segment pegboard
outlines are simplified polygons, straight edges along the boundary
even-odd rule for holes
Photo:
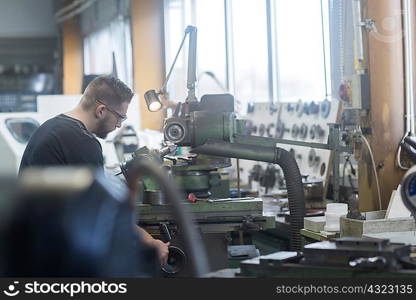
[[[318,143],[327,143],[328,139],[329,129],[328,123],[335,123],[339,121],[340,111],[341,106],[339,100],[334,100],[330,101],[326,100],[318,102],[312,101],[305,102],[300,100],[298,103],[281,103],[271,110],[269,103],[255,103],[246,116],[248,130],[251,135],[279,138],[298,141]],[[331,151],[327,150],[284,144],[278,144],[278,146],[294,154],[302,175],[308,175],[308,180],[322,180],[325,187],[328,178],[328,170],[332,167],[330,163],[331,155]],[[255,164],[260,164],[265,170],[267,163],[240,160],[240,176],[242,184],[248,184],[250,172]]]

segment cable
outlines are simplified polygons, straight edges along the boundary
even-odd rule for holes
[[[413,134],[414,130],[414,91],[414,87],[413,83],[414,79],[413,73],[414,69],[413,52],[412,44],[413,38],[412,24],[413,22],[412,17],[411,4],[411,0],[403,0],[404,12],[404,35],[405,57],[405,71],[406,103],[406,131]]]
[[[166,78],[165,82],[162,87],[160,91],[164,92],[166,88],[166,86],[170,77],[177,60],[183,46],[185,42],[186,38],[188,34],[187,31],[184,35],[180,45],[173,62],[171,67]]]
[[[237,157],[236,161],[237,165],[237,193],[238,198],[241,198],[241,194],[240,179],[240,167],[239,160]]]
[[[345,161],[343,166],[342,179],[343,177],[342,186],[345,186],[345,174],[347,162],[348,159],[349,161],[349,157],[348,155],[345,159]]]
[[[327,67],[326,47],[325,38],[324,19],[323,4],[322,0],[320,1],[321,19],[322,38],[323,56],[323,62],[324,74],[325,94],[325,98],[327,98],[329,94],[328,92]]]
[[[382,210],[381,198],[379,182],[378,176],[375,163],[374,157],[369,143],[365,136],[361,133],[361,137],[364,141],[368,149],[371,159],[376,182],[378,197],[379,206],[379,210]],[[361,132],[361,129],[360,130]]]
[[[351,173],[355,178],[356,173],[355,169],[350,159],[350,155],[347,156],[345,156],[345,161],[343,167],[342,178],[342,186],[346,187],[345,186],[345,173],[347,164],[351,165],[350,166],[351,174],[350,173],[347,177],[349,181],[350,185],[353,191],[355,188],[352,179]]]
[[[68,14],[56,17],[56,23],[61,23],[81,13],[96,2],[98,0],[91,0],[87,1],[83,1],[79,8],[76,9],[68,13]]]
[[[401,145],[404,141],[404,140],[408,134],[405,134],[402,139],[398,147],[398,149],[396,155],[396,163],[399,168],[403,170],[408,170],[409,168],[402,165],[401,162]]]
[[[396,156],[396,162],[398,167],[403,170],[407,170],[410,169],[401,164],[401,145],[406,137],[407,136],[412,134],[414,130],[414,101],[413,96],[414,92],[413,79],[413,72],[414,68],[413,53],[411,43],[413,35],[412,26],[411,2],[407,0],[403,0],[404,10],[404,25],[405,33],[404,37],[405,47],[405,59],[406,99],[406,109],[405,113],[406,119],[406,129],[407,133],[403,137],[397,151]]]
[[[352,191],[356,190],[355,189],[354,182],[353,184],[352,176],[350,174],[346,177],[348,177],[349,181]]]
[[[74,0],[72,3],[64,7],[55,13],[55,18],[58,18],[65,14],[67,12],[73,9],[80,4],[83,4],[81,3],[85,1],[83,0]]]
[[[342,80],[344,76],[345,64],[345,33],[347,29],[346,28],[346,11],[344,8],[344,1],[342,0],[339,3],[339,16],[338,14],[339,20],[339,40],[340,66],[340,77]]]

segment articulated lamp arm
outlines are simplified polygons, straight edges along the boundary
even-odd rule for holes
[[[167,91],[166,92],[166,88],[174,67],[185,42],[187,35],[189,34],[188,72],[187,79],[187,83],[188,95],[185,102],[196,102],[197,100],[195,94],[196,72],[196,58],[197,28],[193,26],[188,26],[185,31],[185,33],[179,48],[176,54],[165,81],[160,90],[159,91],[153,90],[148,90],[144,95],[145,100],[149,110],[153,112],[160,110],[162,107],[162,105],[158,95],[165,95]]]

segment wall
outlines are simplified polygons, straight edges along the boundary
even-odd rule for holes
[[[79,17],[75,17],[68,20],[64,22],[62,31],[63,33],[63,94],[80,94],[82,89],[83,65],[83,40],[80,31]]]
[[[58,35],[54,19],[53,6],[53,0],[0,0],[0,38],[5,37],[49,37]]]
[[[142,128],[157,130],[162,130],[164,113],[160,112],[149,112],[145,103],[143,95],[148,90],[153,89],[158,90],[162,87],[165,76],[164,53],[164,34],[163,11],[163,0],[132,0],[131,6],[132,8],[132,28],[134,71],[134,90],[137,94],[139,98],[141,116],[142,120],[141,122]]]
[[[131,0],[131,17],[132,35],[134,78],[133,91],[137,94],[140,106],[139,110],[141,115],[141,129],[148,129],[158,130],[162,129],[164,113],[155,113],[148,112],[143,96],[146,91],[150,89],[159,89],[162,85],[165,77],[163,31],[164,27],[163,22],[163,0]],[[81,92],[83,65],[83,55],[82,51],[83,43],[80,23],[78,18],[64,22],[63,29],[64,76],[63,80],[64,94],[77,94]]]
[[[374,152],[374,157],[380,184],[382,208],[386,210],[393,189],[396,189],[404,173],[396,166],[395,161],[398,146],[404,133],[404,114],[405,92],[404,71],[402,19],[402,8],[400,0],[368,0],[365,12],[367,18],[373,19],[377,28],[377,32],[370,32],[368,42],[368,49],[371,96],[371,110],[367,124],[363,123],[363,127],[369,126],[373,130],[367,137]],[[363,145],[359,167],[359,181],[360,211],[379,210],[376,184],[369,154]]]
[[[28,74],[31,76],[38,72],[55,73],[55,78],[57,78],[58,48],[58,33],[54,18],[54,0],[0,0],[0,93],[22,91],[22,87],[27,91],[33,91],[33,86],[28,78]],[[51,87],[47,88],[44,92],[59,92],[59,83],[55,84],[51,81]]]

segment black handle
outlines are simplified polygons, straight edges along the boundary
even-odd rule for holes
[[[162,233],[166,236],[168,242],[170,242],[172,239],[170,232],[166,223],[160,223],[160,229]]]

